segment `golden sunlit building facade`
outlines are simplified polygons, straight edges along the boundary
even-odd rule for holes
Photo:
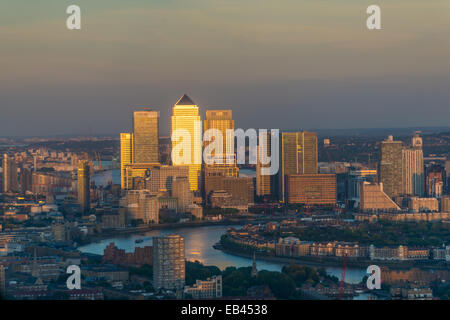
[[[215,190],[213,185],[211,185],[211,178],[216,176],[229,177],[238,177],[239,171],[238,167],[236,165],[236,157],[234,151],[234,138],[231,140],[227,139],[227,130],[235,130],[234,121],[232,118],[232,110],[220,110],[206,110],[206,115],[204,123],[204,132],[210,129],[216,129],[222,134],[222,151],[214,150],[211,154],[212,157],[220,157],[222,163],[205,164],[203,171],[202,178],[203,193],[206,199],[208,196],[208,191]],[[212,141],[204,143],[204,147],[208,146]],[[232,164],[228,164],[231,158]],[[230,149],[230,153],[226,151]]]
[[[205,132],[210,129],[215,129],[221,132],[223,140],[222,145],[223,149],[222,152],[216,152],[216,149],[211,155],[213,156],[222,154],[222,161],[225,165],[227,157],[234,159],[234,141],[228,141],[226,135],[227,130],[235,130],[234,121],[232,118],[232,110],[206,110],[206,117],[204,123],[204,130]],[[227,154],[227,150],[232,150],[230,154]],[[205,142],[205,148],[210,142]]]
[[[274,187],[273,182],[274,176],[270,175],[265,175],[261,173],[262,168],[268,168],[272,165],[270,163],[266,164],[262,163],[260,155],[261,152],[265,152],[268,157],[271,157],[271,135],[269,131],[267,134],[266,146],[264,149],[261,145],[262,142],[260,141],[258,146],[257,153],[256,176],[256,195],[260,197],[267,197],[272,196],[274,191]]]
[[[141,178],[145,179],[149,174],[150,170],[156,167],[160,166],[160,164],[158,163],[130,163],[132,164],[128,164],[124,165],[124,189],[131,190],[136,188],[135,183],[136,178]]]
[[[199,178],[201,170],[202,149],[201,138],[201,123],[198,106],[186,95],[183,95],[173,107],[173,114],[171,118],[171,130],[172,138],[174,137],[174,132],[181,132],[180,139],[174,142],[172,139],[172,150],[180,146],[177,144],[181,144],[182,150],[190,150],[190,154],[181,154],[176,156],[183,157],[186,161],[181,163],[178,161],[174,161],[174,154],[172,154],[172,161],[174,166],[181,165],[187,165],[189,168],[189,177],[190,189],[193,191],[198,191],[199,187]],[[183,132],[188,133],[189,136],[184,135]]]
[[[125,189],[127,184],[126,179],[126,173],[125,166],[131,164],[133,161],[132,157],[133,151],[133,134],[131,133],[121,133],[120,136],[121,159],[121,189]]]
[[[80,206],[82,213],[88,213],[90,209],[90,166],[88,160],[83,160],[78,162],[78,202]]]
[[[144,110],[142,111],[135,111],[133,115],[133,163],[159,163],[159,112],[151,110]]]
[[[287,199],[287,194],[286,177],[289,175],[317,174],[318,170],[318,146],[317,133],[304,131],[300,132],[283,132],[281,136],[281,159],[279,189],[280,187],[280,200],[284,203]]]
[[[288,203],[331,206],[335,206],[337,201],[337,189],[336,174],[303,174],[301,175],[291,175],[287,176],[287,196]]]

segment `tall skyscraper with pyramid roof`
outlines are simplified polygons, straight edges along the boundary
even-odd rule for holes
[[[189,169],[189,179],[190,189],[193,191],[198,191],[199,187],[199,180],[201,169],[202,150],[201,137],[201,123],[198,106],[194,103],[190,97],[184,94],[173,107],[173,113],[171,119],[172,149],[172,163],[174,166],[181,165],[187,165]],[[182,150],[181,149],[190,154],[177,153],[177,150]],[[174,132],[177,137],[174,142]],[[175,152],[178,158],[173,156]],[[179,162],[181,158],[185,162]]]

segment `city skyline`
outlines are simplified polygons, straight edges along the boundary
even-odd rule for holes
[[[127,115],[133,106],[148,105],[161,113],[161,119],[167,119],[179,93],[187,92],[199,104],[201,115],[210,105],[232,110],[238,127],[262,127],[309,130],[330,128],[444,126],[450,113],[448,86],[450,74],[447,58],[450,52],[449,27],[447,19],[450,6],[445,0],[421,1],[377,1],[382,10],[382,30],[372,32],[365,28],[367,4],[348,0],[337,3],[329,2],[287,1],[283,5],[272,3],[262,6],[252,0],[237,3],[199,0],[184,4],[177,1],[150,4],[142,0],[128,1],[126,5],[117,1],[100,1],[93,3],[81,0],[77,3],[82,9],[82,30],[68,31],[65,25],[67,4],[48,1],[24,4],[6,1],[0,5],[0,36],[7,45],[0,55],[2,63],[0,136],[45,136],[57,134],[109,134],[126,131],[129,126]],[[170,129],[162,120],[161,133],[166,136]]]
[[[125,0],[50,0],[30,1],[4,0],[0,2],[0,284],[0,302],[24,300],[51,301],[82,300],[143,301],[147,311],[163,312],[166,318],[272,318],[287,312],[283,300],[296,309],[314,300],[420,300],[450,300],[450,28],[450,0],[280,0]]]

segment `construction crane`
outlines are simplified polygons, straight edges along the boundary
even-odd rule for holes
[[[344,260],[343,262],[343,266],[341,274],[341,279],[340,283],[339,290],[338,300],[342,300],[343,293],[345,281],[346,269],[346,265],[347,255],[346,251],[343,256]]]

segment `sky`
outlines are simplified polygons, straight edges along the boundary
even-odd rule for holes
[[[202,119],[207,108],[232,108],[236,127],[247,128],[311,129],[450,126],[450,0],[211,0],[1,0],[0,8],[0,136],[27,136],[117,134],[131,130],[132,108],[143,106],[160,110],[160,135],[168,135],[171,108],[185,92],[200,106]],[[68,30],[66,26],[66,8],[73,3],[81,7],[81,30]],[[381,6],[381,30],[366,29],[367,7],[373,4]]]

